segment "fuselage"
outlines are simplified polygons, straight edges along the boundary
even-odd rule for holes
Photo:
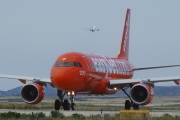
[[[125,79],[132,78],[133,74],[133,68],[132,64],[128,61],[124,59],[122,59],[106,57],[98,55],[91,54],[87,54],[76,52],[71,52],[60,55],[57,59],[51,70],[50,77],[51,75],[51,80],[54,86],[61,90],[68,92],[68,91],[72,91],[76,93],[91,94],[112,94],[117,92],[116,90],[112,90],[108,89],[109,79],[117,79],[115,78],[121,79]]]

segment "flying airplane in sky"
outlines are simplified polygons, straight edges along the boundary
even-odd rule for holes
[[[97,28],[94,24],[94,26],[92,26],[89,30],[92,32],[99,31],[101,29]]]
[[[119,55],[115,58],[105,56],[92,54],[88,54],[77,52],[71,52],[65,53],[59,56],[55,62],[51,70],[50,74],[50,78],[41,78],[21,76],[0,74],[0,78],[18,79],[20,81],[25,84],[21,90],[21,96],[24,101],[29,104],[37,104],[43,100],[44,94],[44,90],[43,86],[49,84],[53,87],[57,88],[57,96],[59,97],[55,102],[54,106],[55,110],[59,110],[61,106],[65,110],[71,110],[69,109],[75,110],[76,106],[74,102],[74,98],[77,94],[98,95],[105,95],[114,94],[121,90],[130,98],[125,101],[125,109],[128,110],[132,107],[136,110],[138,110],[140,105],[145,105],[151,102],[152,98],[153,100],[154,93],[153,91],[154,83],[161,82],[174,81],[178,86],[179,84],[180,76],[178,77],[151,78],[145,79],[132,79],[134,71],[152,69],[180,66],[180,65],[163,66],[140,68],[134,68],[132,64],[129,61],[129,50],[130,16],[130,9],[127,9],[121,45]],[[130,88],[130,94],[127,93],[125,89]],[[69,96],[70,100],[64,99],[65,95]],[[31,81],[30,83],[26,83],[26,81]]]

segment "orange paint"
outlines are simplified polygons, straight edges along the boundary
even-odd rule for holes
[[[51,75],[51,80],[54,86],[58,88],[59,90],[68,91],[73,91],[76,93],[97,94],[113,94],[117,92],[119,90],[110,89],[108,88],[109,82],[109,80],[120,78],[121,79],[125,79],[132,78],[133,76],[133,65],[128,61],[129,47],[129,41],[130,19],[130,9],[128,9],[127,12],[125,22],[121,48],[117,58],[113,58],[99,55],[80,53],[78,52],[69,52],[59,56],[51,70],[50,77]],[[82,67],[78,67],[77,63],[81,63]],[[66,66],[66,64],[68,64],[71,66]]]
[[[121,78],[123,79],[128,78],[132,78],[133,74],[132,69],[134,68],[133,67],[130,62],[127,61],[127,60],[115,58],[104,57],[97,55],[87,54],[75,52],[69,52],[71,53],[66,53],[58,57],[58,58],[55,63],[62,62],[62,63],[69,62],[78,62],[82,64],[82,68],[74,66],[69,67],[61,66],[62,67],[57,66],[53,66],[51,72],[51,78],[52,82],[58,89],[66,91],[74,91],[77,93],[82,92],[87,93],[91,93],[93,90],[93,93],[99,93],[94,90],[98,84],[103,83],[102,81],[107,77],[112,78]],[[107,89],[108,82],[107,81],[106,87]],[[99,94],[101,93],[100,91]]]

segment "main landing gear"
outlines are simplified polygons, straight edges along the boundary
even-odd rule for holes
[[[130,100],[126,100],[125,103],[125,110],[130,110],[130,109],[132,106],[134,110],[139,110],[139,105],[133,102],[131,98],[127,92],[126,93],[125,89],[121,88],[122,91],[128,96]],[[131,102],[130,103],[130,101],[131,101]]]
[[[74,110],[75,110],[76,106],[74,102],[73,104],[74,98],[73,98],[75,94],[74,92],[70,92],[66,93],[68,94],[69,97],[70,95],[70,104],[69,102],[66,98],[63,102],[64,95],[65,97],[66,92],[62,93],[64,92],[61,90],[57,90],[57,95],[59,98],[60,99],[56,99],[55,102],[54,106],[55,110],[59,110],[61,106],[62,106],[64,110],[71,110],[69,109]]]

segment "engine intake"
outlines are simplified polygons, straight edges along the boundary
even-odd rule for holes
[[[40,84],[34,83],[30,83],[32,84],[28,84],[22,87],[21,92],[21,96],[24,101],[29,104],[37,104],[42,101],[42,100],[44,97],[44,89]]]
[[[149,103],[150,103],[153,98],[154,94],[154,92],[151,86],[144,84],[138,84],[134,85],[131,89],[131,93],[130,91],[131,97],[134,103],[141,105],[145,105]]]

